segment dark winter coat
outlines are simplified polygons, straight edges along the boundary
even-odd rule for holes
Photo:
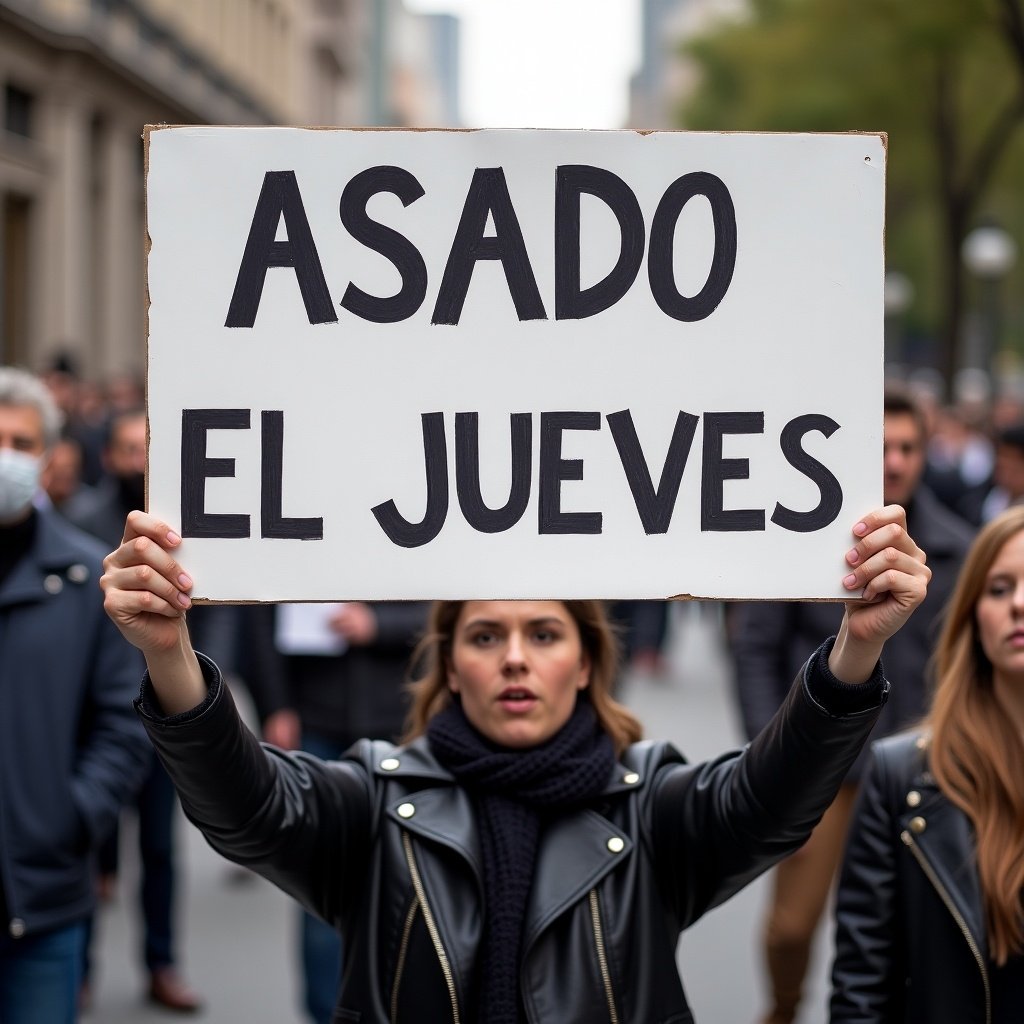
[[[33,546],[0,585],[0,878],[7,910],[6,931],[15,938],[81,920],[91,912],[94,900],[93,852],[114,826],[120,806],[134,794],[153,753],[132,708],[140,664],[138,653],[124,640],[105,613],[99,583],[104,547],[48,509],[39,511]]]

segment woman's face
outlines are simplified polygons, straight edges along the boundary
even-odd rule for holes
[[[529,748],[552,737],[571,717],[578,691],[589,685],[590,661],[582,646],[577,624],[561,601],[469,601],[464,604],[455,625],[448,677],[450,691],[460,694],[465,714],[476,729],[493,742],[509,748]]]
[[[977,602],[976,615],[980,643],[993,668],[996,680],[1024,679],[1024,530],[1009,539],[999,551],[988,572],[982,592]]]

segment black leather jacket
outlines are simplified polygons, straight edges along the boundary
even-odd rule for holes
[[[918,733],[905,733],[872,744],[872,758],[852,825],[838,891],[836,945],[830,1021],[896,1024],[987,1024],[991,1019],[990,970],[979,880],[975,866],[973,833],[967,817],[945,798],[928,770],[925,743]]]
[[[877,670],[874,686],[859,687],[861,712],[839,716],[829,714],[835,684],[822,655],[809,662],[779,714],[749,747],[692,767],[667,743],[642,743],[631,746],[595,805],[544,827],[524,923],[520,994],[531,1024],[599,1024],[602,1020],[642,1024],[683,1024],[692,1020],[674,962],[679,932],[802,843],[830,801],[874,722],[888,687]],[[373,1023],[469,1021],[475,960],[482,929],[481,853],[470,799],[420,739],[405,748],[363,740],[341,762],[326,762],[260,745],[241,724],[214,665],[204,662],[211,693],[203,704],[182,716],[160,717],[147,682],[137,706],[191,818],[219,852],[258,871],[344,932],[343,994],[333,1020]]]

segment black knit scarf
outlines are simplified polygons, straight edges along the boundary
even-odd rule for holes
[[[457,700],[431,720],[427,733],[432,752],[468,791],[475,804],[482,851],[485,894],[484,939],[477,970],[478,993],[476,1020],[490,1024],[515,1024],[522,1020],[518,989],[523,921],[534,868],[541,824],[548,818],[583,805],[600,794],[609,781],[615,761],[611,739],[600,727],[594,709],[583,691],[568,722],[555,736],[537,747],[523,750],[506,749],[489,742],[470,724]]]

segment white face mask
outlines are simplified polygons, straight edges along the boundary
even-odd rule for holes
[[[38,488],[41,469],[41,459],[35,456],[11,449],[1,449],[0,454],[0,521],[7,521],[15,519],[28,508]]]

